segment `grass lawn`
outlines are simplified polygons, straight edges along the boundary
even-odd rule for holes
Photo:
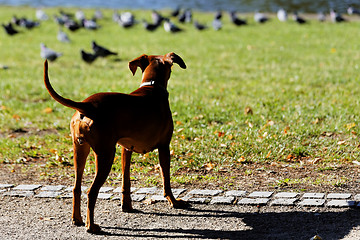
[[[176,34],[167,33],[161,28],[154,32],[146,32],[140,23],[131,29],[124,29],[111,20],[113,10],[103,10],[105,19],[99,21],[101,29],[94,31],[82,29],[73,33],[64,29],[69,35],[71,43],[61,43],[56,38],[58,26],[52,19],[41,23],[39,27],[29,31],[18,27],[23,33],[10,37],[0,30],[0,63],[9,67],[0,71],[0,167],[5,174],[32,173],[30,177],[45,181],[72,180],[72,146],[68,124],[74,111],[59,104],[50,97],[43,84],[43,61],[40,57],[40,42],[45,43],[49,47],[64,54],[61,58],[49,64],[49,75],[54,88],[65,97],[81,101],[95,92],[112,91],[129,93],[138,87],[141,79],[140,71],[133,77],[128,67],[128,62],[144,53],[151,55],[175,52],[183,58],[188,67],[185,71],[175,64],[168,88],[175,126],[171,147],[172,151],[172,183],[180,185],[212,184],[216,187],[229,188],[242,188],[241,182],[244,178],[246,187],[280,187],[289,186],[299,190],[314,186],[326,186],[337,187],[358,185],[359,167],[353,162],[359,159],[358,139],[360,110],[359,106],[360,30],[360,21],[356,18],[345,24],[334,24],[329,21],[322,23],[312,20],[307,24],[301,26],[291,21],[283,23],[274,18],[266,24],[255,23],[251,14],[245,16],[249,21],[249,26],[237,27],[231,24],[226,14],[223,20],[223,29],[217,32],[210,28],[200,33],[190,24],[183,25],[173,21],[186,31]],[[145,155],[133,154],[132,179],[136,185],[161,185],[156,151]],[[119,53],[120,61],[113,57],[98,59],[91,65],[84,63],[80,57],[80,48],[90,52],[92,40]],[[0,23],[7,23],[13,15],[35,19],[35,9],[24,7],[2,7],[0,9]],[[112,185],[120,183],[121,167],[118,153],[112,171],[107,183]],[[194,18],[211,26],[213,13],[194,12]],[[138,20],[144,18],[150,21],[151,11],[132,11]],[[88,178],[93,176],[94,166],[92,156],[84,172]],[[44,9],[49,16],[59,13],[59,8]],[[94,13],[94,9],[86,9],[85,14],[90,17]],[[74,13],[77,9],[64,9]],[[163,10],[164,16],[171,11]],[[247,178],[254,181],[246,182]]]

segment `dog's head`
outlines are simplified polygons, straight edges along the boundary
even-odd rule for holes
[[[168,79],[170,78],[171,70],[173,63],[177,63],[181,68],[186,69],[186,66],[184,62],[181,57],[176,54],[172,52],[164,55],[151,55],[149,56],[144,54],[137,58],[129,62],[129,67],[134,76],[138,67],[140,67],[143,73],[143,82],[149,81],[154,81],[166,87]]]

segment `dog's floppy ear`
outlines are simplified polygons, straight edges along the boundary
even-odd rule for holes
[[[171,63],[177,63],[181,68],[186,69],[186,66],[182,58],[173,52],[166,54],[166,58],[167,57],[171,59]]]
[[[144,54],[139,57],[129,62],[129,67],[134,76],[138,67],[140,67],[142,71],[143,72],[149,64],[148,56],[145,54]]]

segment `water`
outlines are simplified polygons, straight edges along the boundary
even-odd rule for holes
[[[189,8],[202,11],[214,11],[219,9],[224,10],[236,10],[240,12],[253,12],[257,10],[267,12],[276,12],[279,8],[283,8],[289,11],[296,11],[310,13],[315,13],[321,11],[327,12],[331,7],[339,12],[345,12],[347,8],[350,4],[356,8],[360,8],[360,1],[352,0],[334,0],[330,1],[322,0],[104,0],[79,0],[75,1],[69,0],[54,0],[50,1],[42,0],[0,0],[0,5],[9,5],[14,6],[25,5],[35,7],[43,6],[46,7],[54,7],[58,6],[69,7],[96,8],[127,9],[171,9],[180,6],[183,8]]]

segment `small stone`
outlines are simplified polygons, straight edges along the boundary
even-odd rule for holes
[[[54,185],[56,186],[51,185],[47,185],[45,186],[44,186],[39,190],[44,191],[60,191],[67,186],[61,185]]]
[[[244,197],[247,193],[247,191],[232,190],[230,191],[225,192],[225,196],[229,196],[240,197]]]
[[[237,203],[240,205],[266,205],[269,201],[271,199],[267,198],[243,198]]]
[[[138,190],[137,190],[135,194],[160,194],[161,190],[155,187],[151,187],[153,188],[141,188]]]
[[[63,198],[72,198],[73,196],[74,195],[70,192],[66,192],[58,197]]]
[[[210,196],[215,196],[223,192],[224,191],[218,190],[204,190],[196,189],[191,191],[187,194],[192,195]]]
[[[118,187],[114,189],[113,192],[116,193],[122,193],[122,187]],[[135,188],[131,187],[130,190],[131,193],[135,192],[137,189],[138,188]]]
[[[177,198],[188,189],[172,189],[172,192],[175,198]]]
[[[113,190],[115,188],[109,187],[101,187],[99,191],[101,193],[105,193]]]
[[[72,192],[74,187],[72,186],[65,188],[65,190],[63,191]],[[85,186],[81,186],[81,191],[84,192],[89,188]]]
[[[229,197],[213,197],[211,201],[210,200],[210,204],[232,204],[234,202],[235,198],[236,197],[231,196]]]
[[[323,199],[303,199],[299,204],[299,205],[306,206],[311,206],[309,207],[314,206],[314,207],[317,206],[323,206],[325,202],[325,200]]]
[[[360,200],[360,194],[356,194],[354,198],[354,200],[359,202]]]
[[[251,195],[250,193],[248,197],[253,198],[268,198],[272,196],[273,192],[269,192],[255,191],[256,192],[252,192]]]
[[[41,187],[41,185],[18,185],[17,187],[13,188],[13,190],[26,191],[33,191]]]
[[[30,197],[34,196],[34,192],[32,191],[9,191],[2,194],[5,196],[20,197]]]
[[[303,198],[312,198],[321,199],[325,197],[325,194],[323,193],[304,193]]]
[[[284,206],[290,206],[294,205],[297,199],[298,198],[278,198],[274,200],[273,200],[270,205],[274,205],[275,207],[275,205]]]
[[[209,202],[210,200],[209,198],[201,197],[195,198],[197,197],[193,197],[189,199],[186,199],[188,200],[182,199],[190,203],[199,204],[204,204]]]
[[[349,199],[351,196],[351,194],[349,193],[331,193],[327,195],[327,199]]]
[[[355,207],[356,203],[355,201],[351,201],[342,199],[340,200],[332,200],[327,203],[327,206],[330,207]]]
[[[164,196],[160,195],[154,195],[150,197],[152,198],[151,199],[156,202],[162,201],[166,201],[167,200]]]
[[[104,193],[99,193],[98,195],[98,199],[109,200],[111,198],[112,194]]]
[[[298,195],[298,193],[290,192],[282,192],[275,194],[275,196],[273,197],[278,198],[296,198]]]
[[[43,198],[55,198],[59,196],[59,194],[60,196],[62,192],[54,191],[42,191],[38,194],[34,196],[36,197]]]
[[[131,197],[132,201],[139,202],[143,201],[146,197],[146,195],[142,194],[135,194],[131,195]]]

